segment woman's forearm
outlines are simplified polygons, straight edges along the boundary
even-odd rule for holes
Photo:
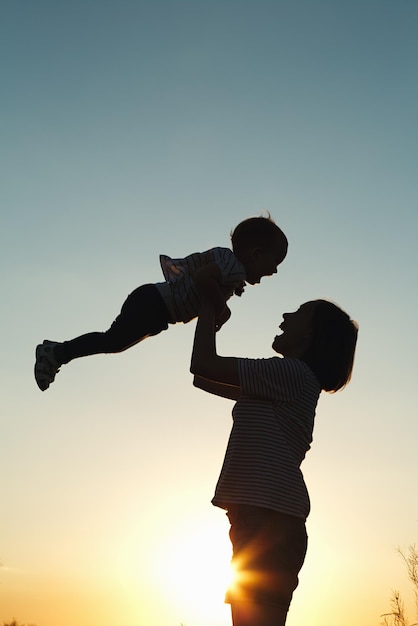
[[[240,385],[238,371],[237,359],[232,357],[222,357],[217,354],[216,346],[215,315],[214,307],[209,301],[205,300],[202,304],[201,312],[197,322],[191,361],[190,371],[197,376],[210,380],[239,387]]]
[[[220,397],[229,399],[234,400],[238,400],[241,396],[241,391],[239,387],[211,380],[201,377],[194,375],[193,385],[196,387],[206,392]]]
[[[215,310],[213,305],[208,299],[204,299],[196,327],[191,362],[191,372],[201,377],[210,378],[207,374],[214,368],[213,362],[215,361],[217,355],[216,350],[215,315]]]

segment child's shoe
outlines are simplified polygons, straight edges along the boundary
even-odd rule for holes
[[[59,343],[47,340],[43,340],[43,344],[36,346],[36,360],[34,368],[34,373],[36,382],[41,391],[45,391],[50,385],[54,381],[55,377],[59,370],[61,364],[56,359],[54,353],[54,347]]]

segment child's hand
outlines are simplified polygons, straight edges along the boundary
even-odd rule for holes
[[[220,314],[216,316],[215,323],[215,328],[216,332],[219,331],[222,326],[228,321],[231,316],[231,312],[228,306],[227,307],[226,303]]]

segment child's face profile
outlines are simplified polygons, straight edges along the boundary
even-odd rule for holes
[[[283,255],[273,248],[264,248],[257,247],[247,250],[242,261],[245,267],[247,276],[246,278],[246,282],[252,285],[260,283],[261,278],[265,276],[271,276],[277,272],[277,268],[283,259]]]

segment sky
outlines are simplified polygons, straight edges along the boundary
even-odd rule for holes
[[[393,589],[401,590],[412,622],[413,606],[407,575],[397,552],[418,541],[417,244],[418,1],[414,0],[71,0],[2,0],[0,7],[0,195],[1,199],[0,270],[2,293],[0,463],[0,623],[13,619],[38,626],[230,626],[229,609],[223,602],[230,552],[227,517],[210,504],[230,431],[232,402],[193,389],[189,367],[195,322],[177,325],[121,354],[89,357],[63,367],[49,391],[41,393],[33,380],[34,347],[45,338],[60,341],[109,326],[129,292],[141,284],[162,281],[158,255],[182,256],[218,245],[228,247],[230,232],[241,220],[268,210],[289,239],[289,254],[277,273],[229,302],[233,317],[217,336],[218,352],[225,356],[268,357],[283,314],[311,299],[327,298],[341,305],[361,326],[352,383],[342,393],[322,395],[318,406],[313,446],[302,466],[313,506],[308,521],[309,549],[287,622],[288,626],[379,626]]]

